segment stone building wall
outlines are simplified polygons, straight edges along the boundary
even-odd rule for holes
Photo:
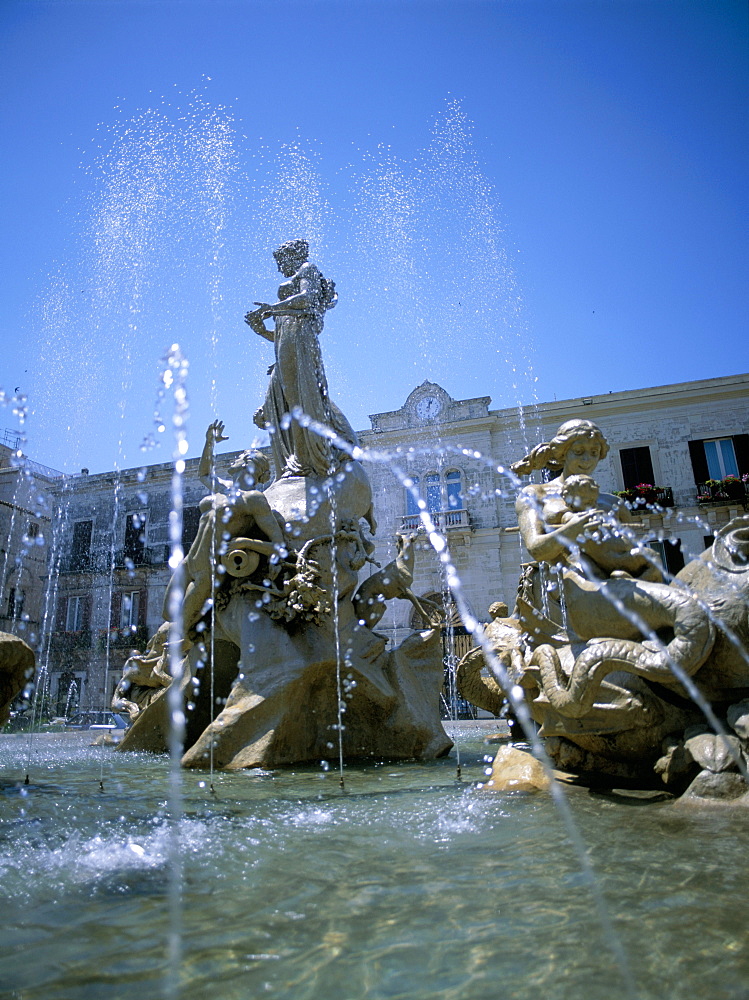
[[[22,439],[11,431],[3,431],[0,443],[0,631],[16,634],[35,648],[40,637],[48,609],[46,600],[47,588],[46,583],[52,508],[50,492],[54,483],[62,474],[32,462],[19,454]]]
[[[161,624],[164,596],[171,574],[168,562],[170,553],[169,518],[173,507],[171,462],[113,473],[64,477],[55,492],[55,529],[50,563],[54,617],[45,658],[49,672],[52,703],[62,714],[72,695],[84,707],[100,708],[108,705],[126,659],[134,648],[142,649]],[[182,482],[184,531],[183,542],[188,548],[197,527],[198,504],[207,491],[197,479],[198,459],[188,460]],[[238,452],[219,457],[217,472],[222,477]]]

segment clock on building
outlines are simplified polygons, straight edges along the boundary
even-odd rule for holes
[[[437,397],[429,395],[422,398],[416,403],[416,413],[419,418],[423,420],[433,420],[438,417],[442,409],[442,403]]]

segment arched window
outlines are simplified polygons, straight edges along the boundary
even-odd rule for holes
[[[407,516],[418,516],[419,510],[414,494],[410,489],[406,489],[406,512]],[[413,484],[413,490],[418,496],[419,490],[419,476],[413,476],[411,477]]]
[[[461,491],[461,473],[457,470],[449,470],[445,477],[446,489],[447,507],[447,511],[461,509],[463,505]]]
[[[415,475],[411,476],[414,492],[426,501],[427,509],[431,515],[461,511],[464,509],[464,498],[462,493],[463,477],[461,470],[452,469],[445,472],[431,472],[421,478]],[[415,517],[420,514],[418,504],[411,490],[406,489],[406,516]]]

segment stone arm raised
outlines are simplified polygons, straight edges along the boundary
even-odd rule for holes
[[[213,470],[213,452],[215,443],[229,440],[224,434],[224,423],[218,419],[208,426],[206,433],[206,438],[197,473],[199,481],[212,493],[216,491],[216,486],[219,485],[225,489],[231,488],[232,484],[230,480],[224,480],[212,474]]]
[[[272,543],[281,549],[284,548],[284,537],[280,526],[267,499],[261,491],[253,490],[249,491],[242,491],[234,503],[234,510],[238,513],[243,513],[249,516],[254,520],[255,524]]]

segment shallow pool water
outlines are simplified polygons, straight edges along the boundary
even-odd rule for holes
[[[482,727],[458,726],[462,780],[456,781],[456,752],[439,762],[350,765],[342,793],[335,769],[307,768],[215,774],[213,795],[205,774],[183,773],[183,815],[178,827],[182,876],[180,907],[182,960],[179,982],[170,981],[166,942],[173,922],[168,901],[174,839],[168,807],[168,759],[89,746],[87,734],[0,736],[0,880],[4,901],[0,917],[0,996],[14,1000],[87,1000],[91,998],[240,998],[267,996],[291,1000],[375,998],[469,1000],[627,997],[725,1000],[749,997],[749,946],[746,910],[748,828],[744,812],[722,808],[707,810],[568,788],[567,795],[618,936],[627,954],[635,991],[628,992],[566,830],[549,796],[479,792],[487,752]]]

